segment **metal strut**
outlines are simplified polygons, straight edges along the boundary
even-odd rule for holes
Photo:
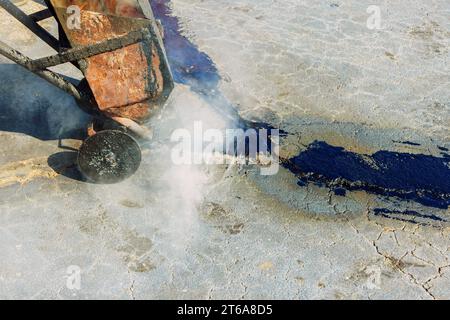
[[[78,100],[82,100],[82,96],[78,90],[73,84],[66,80],[61,76],[51,71],[47,70],[33,70],[32,65],[33,61],[29,58],[25,56],[8,45],[0,40],[0,54],[11,60],[21,66],[30,71],[54,85],[68,93],[74,97]]]
[[[41,70],[49,67],[80,60],[97,55],[107,52],[113,51],[136,43],[150,37],[150,31],[146,28],[131,32],[126,35],[108,40],[95,44],[66,50],[66,51],[53,56],[37,59],[32,61],[32,70]]]

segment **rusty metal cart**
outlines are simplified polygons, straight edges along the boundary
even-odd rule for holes
[[[94,120],[91,126],[87,129],[89,137],[84,141],[78,152],[78,167],[87,179],[106,184],[119,182],[133,175],[139,167],[141,160],[141,152],[137,137],[147,136],[148,129],[143,125],[165,103],[173,88],[173,80],[162,40],[162,28],[154,18],[148,0],[44,0],[48,8],[28,16],[9,0],[0,0],[0,6],[56,51],[56,55],[32,60],[0,40],[0,54],[4,56],[73,96],[82,110],[92,115]],[[47,68],[70,62],[83,72],[84,79],[76,85]],[[53,17],[57,20],[59,32],[58,39],[41,27],[37,22]]]

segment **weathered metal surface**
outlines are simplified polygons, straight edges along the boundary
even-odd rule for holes
[[[70,49],[52,56],[40,58],[33,61],[32,66],[34,70],[42,70],[52,66],[54,66],[87,58],[104,53],[113,51],[125,47],[143,40],[146,36],[150,38],[150,34],[146,28],[142,30],[131,32],[125,36],[112,39],[96,44],[77,48]]]
[[[144,28],[148,28],[152,36],[134,44],[109,52],[90,57],[80,62],[80,66],[91,88],[100,111],[108,116],[113,117],[117,116],[131,119],[138,122],[142,122],[151,116],[153,112],[167,96],[166,88],[169,84],[164,78],[163,69],[168,67],[162,65],[160,56],[161,52],[157,47],[158,43],[154,36],[152,21],[146,18],[137,1],[133,0],[91,0],[87,1],[77,0],[51,0],[58,19],[72,47],[89,46],[112,39],[125,36],[130,32]],[[80,28],[70,29],[66,22],[70,16],[67,12],[67,8],[72,5],[77,5],[81,10]]]
[[[78,6],[81,10],[105,14],[108,15],[113,15],[122,17],[137,18],[145,18],[145,15],[138,1],[136,0],[51,0],[51,2],[55,8],[66,8],[72,5]]]

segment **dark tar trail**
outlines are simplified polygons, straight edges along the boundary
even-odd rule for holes
[[[322,141],[316,141],[298,155],[292,158],[282,161],[283,166],[288,169],[299,177],[299,185],[313,183],[331,188],[338,195],[344,196],[347,190],[363,190],[367,192],[393,198],[416,202],[426,206],[442,209],[447,209],[450,205],[450,156],[446,147],[438,147],[442,152],[442,157],[385,151],[381,150],[372,155],[362,155],[348,151],[341,147],[330,145]],[[161,20],[165,31],[165,45],[174,76],[175,81],[190,86],[193,91],[199,94],[224,115],[233,120],[235,125],[241,128],[260,128],[273,129],[269,124],[261,123],[255,123],[241,119],[233,105],[218,91],[218,85],[221,78],[213,61],[206,53],[202,52],[190,41],[180,33],[180,25],[177,17],[173,16],[169,7],[170,0],[156,0],[151,2],[155,17]],[[417,216],[422,214],[411,211],[404,211],[405,216]],[[394,141],[398,143],[413,145],[419,145],[413,141]],[[376,213],[381,216],[389,214],[381,209],[377,209]],[[280,130],[281,135],[289,133]],[[432,214],[429,218],[434,220]]]

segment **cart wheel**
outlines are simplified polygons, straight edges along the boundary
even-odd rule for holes
[[[116,130],[105,130],[99,132],[85,140],[78,152],[78,165],[81,172],[85,177],[94,182],[99,183],[110,184],[117,183],[126,179],[133,175],[139,168],[141,161],[141,150],[136,140],[126,133]]]

